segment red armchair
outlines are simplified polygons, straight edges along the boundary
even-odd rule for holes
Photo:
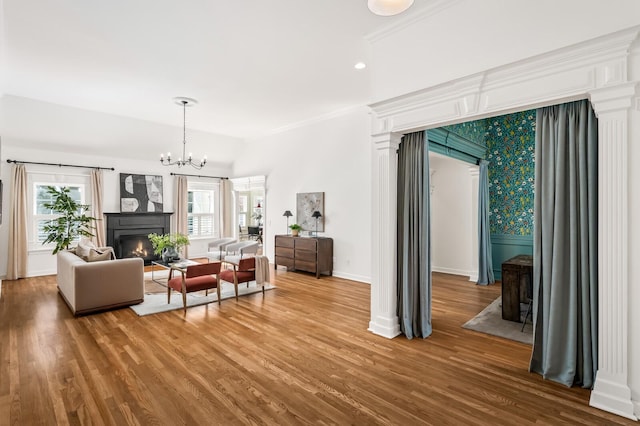
[[[256,257],[248,257],[250,258],[239,259],[239,262],[225,261],[225,262],[232,266],[232,269],[226,269],[221,271],[219,275],[220,280],[226,281],[234,284],[236,300],[238,298],[238,283],[248,283],[256,280]],[[262,289],[263,295],[265,290],[263,284]]]
[[[184,311],[186,312],[186,293],[205,290],[208,295],[208,290],[216,287],[218,300],[219,305],[221,301],[220,285],[217,277],[220,273],[221,265],[220,261],[212,263],[200,264],[187,266],[185,270],[180,270],[182,276],[172,277],[174,269],[171,269],[168,284],[167,295],[169,304],[172,289],[182,294]]]

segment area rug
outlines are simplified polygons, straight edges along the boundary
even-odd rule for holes
[[[175,310],[183,309],[182,295],[178,292],[172,291],[170,303],[167,303],[167,288],[146,278],[144,301],[140,304],[129,306],[138,316],[142,316]],[[205,295],[205,291],[190,293],[187,294],[187,307],[192,307],[217,302],[217,295],[215,289],[209,291],[209,295]],[[248,288],[246,284],[239,285],[239,297],[261,292],[263,287],[257,286],[255,282],[251,282]],[[221,301],[226,299],[235,298],[235,291],[232,283],[223,282],[221,289]],[[275,286],[266,283],[264,291],[276,288]]]
[[[522,332],[522,323],[502,319],[501,298],[500,296],[472,319],[465,323],[462,327],[468,329],[513,340],[531,345],[533,342],[533,328],[530,316]],[[522,314],[526,314],[526,307]]]

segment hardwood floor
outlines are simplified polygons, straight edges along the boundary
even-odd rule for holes
[[[589,391],[557,385],[527,371],[530,346],[460,328],[501,293],[499,285],[481,287],[455,276],[434,273],[433,334],[429,339],[383,338],[368,332],[370,285],[339,279],[278,271],[272,274],[275,290],[210,305],[142,317],[127,308],[74,319],[56,290],[55,276],[3,281],[0,305],[0,424],[167,424],[213,425],[222,424],[355,424],[434,425],[461,424],[516,425],[529,424],[638,424],[588,406]]]

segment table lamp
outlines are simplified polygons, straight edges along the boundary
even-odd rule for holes
[[[316,219],[316,238],[318,235],[318,221],[321,216],[322,218],[322,214],[318,211],[317,210],[313,212],[312,217]]]
[[[287,217],[287,236],[289,233],[289,224],[288,226],[289,217],[293,216],[291,212],[292,211],[286,210],[283,215],[283,216]]]

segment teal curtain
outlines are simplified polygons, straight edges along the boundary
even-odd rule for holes
[[[482,285],[487,285],[495,282],[492,266],[492,252],[490,235],[489,210],[488,161],[480,160],[479,165],[479,184],[478,207],[478,240],[479,248],[478,253],[479,257],[478,262],[478,279],[477,284]]]
[[[597,151],[598,137],[597,120],[589,102],[585,100],[571,103],[538,109],[536,129],[534,236],[534,309],[534,342],[530,370],[541,374],[546,378],[569,386],[576,385],[592,389],[597,368],[597,316],[598,308],[597,231],[598,213],[597,190]]]
[[[418,132],[403,136],[398,153],[397,222],[397,278],[398,298],[397,303],[400,328],[407,338],[420,337],[425,338],[432,334],[431,311],[431,266],[430,249],[431,251],[429,184],[429,162],[426,132]]]

